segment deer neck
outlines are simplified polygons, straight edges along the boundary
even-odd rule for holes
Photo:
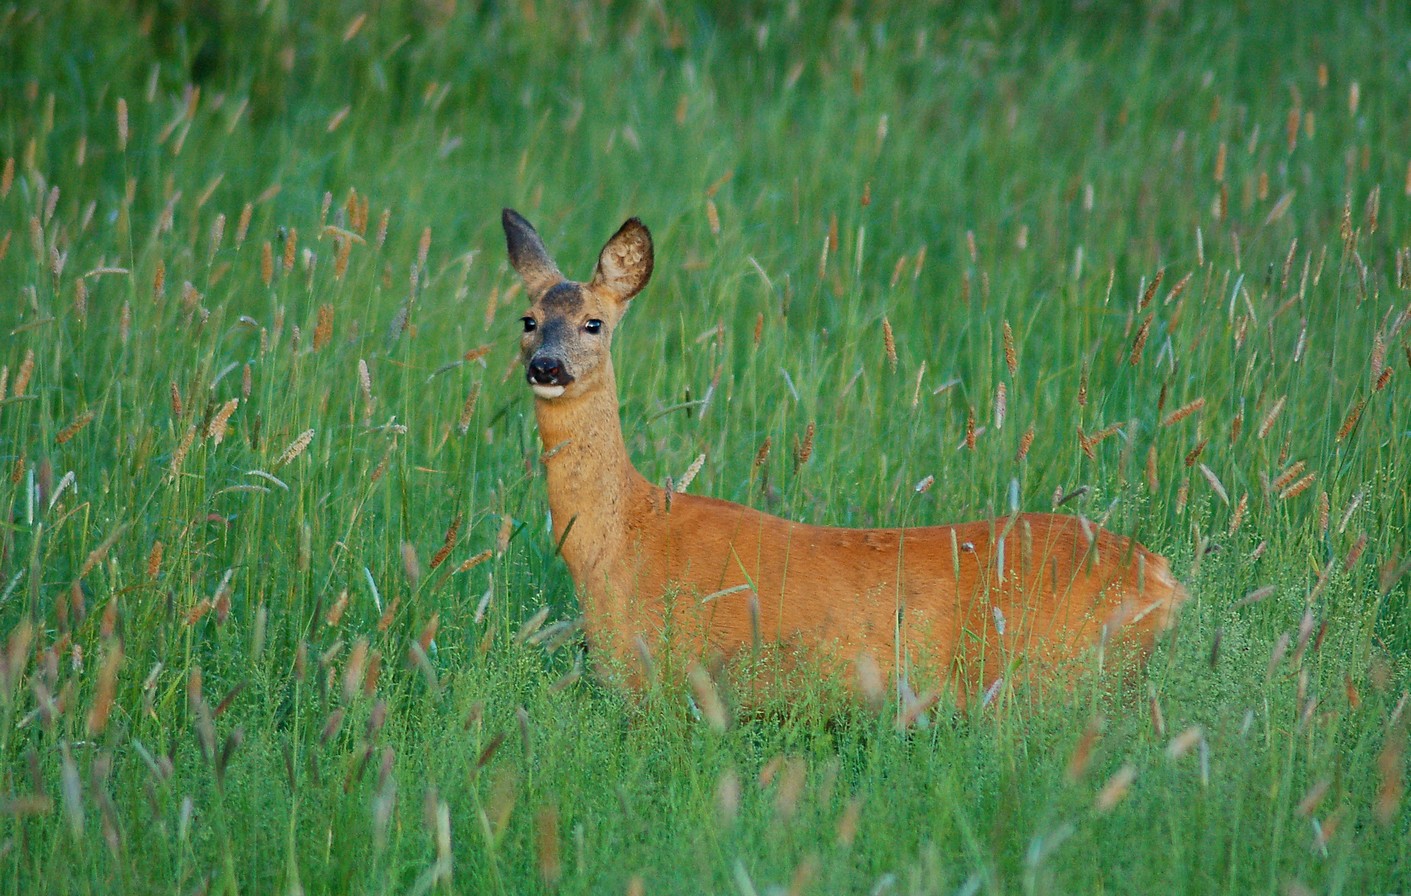
[[[610,571],[604,565],[619,556],[628,526],[631,497],[647,484],[629,460],[621,428],[615,379],[610,362],[596,387],[572,399],[535,399],[535,413],[544,452],[548,494],[555,544],[562,543],[562,553],[577,585],[591,587]]]

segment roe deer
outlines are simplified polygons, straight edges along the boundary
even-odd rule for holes
[[[585,284],[564,279],[532,225],[508,208],[502,218],[511,263],[523,280],[530,300],[520,347],[544,452],[552,530],[579,594],[587,637],[599,670],[636,669],[642,651],[668,647],[678,658],[746,656],[763,642],[795,649],[823,668],[844,671],[853,662],[875,698],[880,676],[954,688],[958,703],[1011,673],[1018,659],[1047,665],[1070,659],[1098,644],[1121,643],[1141,659],[1187,595],[1160,555],[1081,518],[1027,512],[985,521],[911,528],[851,529],[800,524],[728,501],[673,492],[648,482],[631,463],[624,444],[610,345],[630,300],[646,285],[653,271],[653,243],[647,229],[636,217],[626,221],[601,251],[593,277]]]

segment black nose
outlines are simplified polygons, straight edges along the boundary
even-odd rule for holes
[[[531,384],[565,386],[571,383],[574,379],[564,369],[562,363],[558,359],[549,357],[533,357],[527,366],[527,379]]]

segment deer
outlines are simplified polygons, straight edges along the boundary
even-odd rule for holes
[[[650,482],[633,466],[624,441],[611,348],[614,333],[654,270],[654,246],[649,230],[633,216],[603,246],[589,281],[566,280],[532,224],[509,208],[501,215],[510,264],[521,279],[530,305],[521,320],[520,357],[534,401],[554,543],[567,566],[580,605],[584,635],[597,674],[636,689],[656,670],[651,657],[665,650],[699,668],[757,657],[763,644],[785,659],[777,667],[797,669],[800,662],[841,678],[847,692],[874,700],[886,681],[914,696],[913,683],[930,682],[932,697],[949,689],[960,706],[1023,670],[1058,669],[1096,650],[1100,657],[1117,648],[1139,669],[1187,595],[1163,557],[1080,516],[1026,512],[980,521],[901,528],[841,528],[795,522],[739,503],[683,492]]]

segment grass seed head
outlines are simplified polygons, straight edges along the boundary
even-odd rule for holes
[[[541,880],[550,888],[556,887],[562,875],[559,841],[559,816],[557,808],[551,805],[547,805],[540,808],[536,815],[535,823],[538,869]]]
[[[35,368],[35,355],[32,349],[26,349],[25,355],[17,371],[14,381],[12,395],[17,398],[25,395]]]
[[[334,306],[330,303],[322,303],[318,309],[316,327],[313,338],[313,349],[317,352],[329,343],[332,337],[334,316]]]
[[[723,771],[718,779],[716,789],[716,810],[720,822],[725,825],[733,823],[738,814],[741,800],[741,779],[734,768],[728,768]]]
[[[1016,456],[1016,462],[1022,463],[1026,459],[1035,437],[1035,429],[1033,424],[1030,424],[1021,438],[1019,447]]]
[[[699,663],[692,663],[686,675],[697,707],[702,717],[712,729],[718,733],[723,733],[730,725],[730,716],[715,684],[708,672]]]
[[[1138,330],[1129,355],[1129,366],[1136,366],[1140,361],[1145,344],[1149,336],[1151,326],[1155,312],[1147,314]]]
[[[1287,399],[1287,395],[1283,395],[1278,398],[1263,419],[1257,432],[1258,436],[1261,440],[1267,436],[1284,408]]]
[[[211,439],[215,445],[220,445],[227,433],[229,420],[237,408],[240,402],[240,398],[232,398],[225,402],[212,417],[207,428],[207,438]]]
[[[298,235],[296,228],[290,227],[284,233],[282,263],[283,272],[287,274],[293,270],[297,257]]]
[[[272,465],[272,469],[277,469],[297,459],[307,448],[313,439],[316,431],[311,428],[299,434],[281,453]]]
[[[1173,411],[1161,420],[1161,426],[1166,427],[1171,426],[1202,409],[1205,405],[1206,401],[1204,397],[1199,397]]]
[[[95,415],[91,409],[81,414],[61,430],[56,436],[56,443],[61,445],[71,440],[93,420]]]
[[[1336,441],[1341,442],[1348,437],[1355,428],[1366,405],[1366,399],[1361,399],[1349,410],[1336,436]]]
[[[1097,812],[1105,814],[1110,811],[1125,798],[1136,776],[1136,767],[1129,762],[1122,765],[1108,780],[1096,796],[1094,806]]]

